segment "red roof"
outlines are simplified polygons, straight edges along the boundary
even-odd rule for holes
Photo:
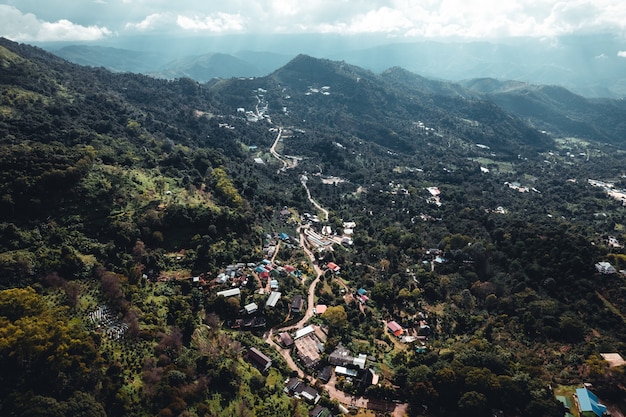
[[[260,275],[261,278],[264,279],[268,279],[270,276],[268,272],[262,272]]]
[[[341,268],[338,265],[333,262],[329,262],[328,264],[327,262],[327,267],[332,270],[335,271],[337,271]]]
[[[286,265],[284,268],[287,273],[290,273],[296,270],[296,268],[290,265]]]
[[[403,329],[398,323],[394,321],[391,321],[387,323],[387,327],[389,331],[398,337],[403,334]]]

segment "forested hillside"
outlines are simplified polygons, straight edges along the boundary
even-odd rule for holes
[[[201,84],[185,77],[171,81],[74,65],[36,48],[1,39],[0,54],[0,414],[10,416],[303,416],[347,412],[360,415],[509,416],[564,416],[564,408],[555,395],[569,396],[584,382],[590,382],[601,399],[615,409],[625,408],[623,366],[610,367],[600,353],[626,353],[626,258],[624,142],[618,139],[626,111],[614,103],[602,114],[604,131],[585,118],[580,129],[541,131],[528,124],[522,110],[535,108],[532,100],[510,109],[498,93],[429,80],[395,67],[379,75],[348,64],[301,55],[267,77],[219,80]],[[322,375],[333,364],[331,379]]]

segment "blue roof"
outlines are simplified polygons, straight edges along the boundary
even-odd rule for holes
[[[288,235],[285,233],[281,233],[280,232],[279,237],[284,240],[289,239],[289,235]]]
[[[357,292],[358,292],[359,295],[363,295],[367,294],[367,291],[365,289],[361,288],[359,288]]]
[[[590,411],[600,417],[608,410],[605,405],[599,403],[599,401],[595,394],[585,388],[576,388],[576,393],[581,412],[585,412]]]
[[[256,267],[255,271],[259,273],[263,272],[265,271],[264,267],[260,266]]]

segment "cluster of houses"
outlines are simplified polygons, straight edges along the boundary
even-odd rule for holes
[[[333,250],[332,249],[333,244],[340,244],[344,246],[351,246],[353,242],[352,238],[356,224],[353,222],[343,222],[343,233],[340,235],[333,231],[331,226],[326,225],[321,227],[319,231],[316,228],[319,221],[316,216],[307,218],[306,213],[303,217],[303,226],[306,239],[309,245],[320,252]],[[311,220],[316,218],[317,222]]]
[[[333,417],[329,409],[318,405],[321,395],[316,389],[310,386],[298,378],[293,377],[286,380],[284,391],[287,395],[303,400],[308,403],[315,406],[309,413],[309,417]],[[255,367],[262,373],[267,373],[272,365],[272,360],[258,349],[254,347],[250,347],[247,352],[246,356],[246,360]]]
[[[626,190],[616,189],[614,184],[610,182],[588,179],[588,183],[592,186],[601,188],[611,197],[619,201],[624,205],[626,205]]]
[[[282,298],[282,294],[279,290],[279,279],[291,275],[297,278],[301,278],[302,272],[291,265],[281,266],[275,264],[266,259],[259,263],[250,263],[246,264],[240,263],[227,266],[215,279],[208,282],[203,277],[194,277],[193,280],[203,285],[219,286],[223,288],[215,293],[219,297],[241,297],[241,288],[247,285],[249,280],[258,278],[261,283],[260,294],[268,294],[263,307],[254,302],[244,304],[240,312],[242,317],[228,321],[230,328],[242,330],[250,330],[264,328],[266,324],[265,318],[259,313],[268,308],[276,308],[278,301]],[[300,313],[303,308],[302,295],[295,295],[292,300],[291,313]],[[265,290],[269,287],[269,291]]]
[[[105,305],[101,305],[95,310],[88,314],[89,319],[96,327],[96,329],[102,331],[110,340],[117,340],[123,337],[128,329],[128,325],[118,318],[109,307]]]

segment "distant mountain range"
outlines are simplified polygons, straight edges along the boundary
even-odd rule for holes
[[[217,77],[256,77],[266,75],[280,67],[300,53],[349,63],[379,73],[391,67],[398,66],[430,78],[453,81],[481,78],[493,78],[499,80],[514,80],[535,84],[559,85],[586,97],[622,98],[626,96],[626,59],[618,53],[626,49],[624,42],[610,35],[574,36],[548,40],[538,39],[516,39],[499,42],[452,42],[432,41],[384,43],[375,42],[368,38],[352,38],[325,36],[316,38],[301,35],[296,37],[254,38],[148,39],[135,39],[115,47],[96,45],[41,45],[46,49],[74,63],[105,68],[115,71],[142,73],[165,78],[189,77],[201,82]]]
[[[114,72],[127,72],[140,73],[160,78],[173,79],[187,77],[200,82],[205,82],[215,78],[246,77],[256,77],[266,75],[288,62],[293,57],[266,52],[240,51],[234,55],[221,53],[207,53],[199,55],[188,55],[176,57],[174,53],[161,53],[138,51],[109,47],[82,45],[70,45],[53,52],[57,55],[71,62],[81,65],[96,67],[104,67]]]

